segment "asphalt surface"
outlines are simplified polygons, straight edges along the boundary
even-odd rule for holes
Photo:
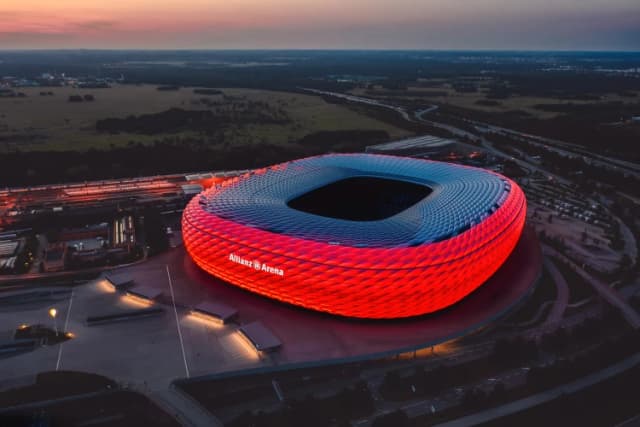
[[[177,307],[191,307],[207,300],[217,301],[235,308],[239,314],[239,323],[244,324],[260,320],[283,344],[281,350],[273,358],[275,364],[294,363],[332,359],[336,361],[375,356],[379,357],[431,346],[465,334],[492,321],[525,298],[541,271],[542,259],[538,241],[532,230],[526,229],[521,240],[512,255],[498,272],[476,291],[449,309],[430,315],[415,318],[392,321],[369,321],[345,318],[319,313],[285,304],[245,291],[209,275],[197,267],[181,247],[150,260],[146,263],[122,269],[121,273],[130,275],[138,286],[152,287],[165,286],[167,264],[171,272],[175,299]],[[164,272],[165,278],[161,282],[158,277],[159,271]]]
[[[551,311],[545,321],[545,324],[556,324],[560,322],[566,309],[569,299],[570,292],[569,291],[569,287],[564,277],[552,261],[548,257],[544,257],[544,264],[547,270],[551,275],[556,286],[557,292],[556,299],[553,304]]]

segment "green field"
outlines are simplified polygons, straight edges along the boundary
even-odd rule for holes
[[[293,93],[245,89],[221,89],[225,95],[196,95],[191,87],[172,91],[158,91],[155,85],[118,85],[107,89],[80,89],[69,87],[39,88],[21,88],[16,91],[25,93],[26,97],[0,97],[0,151],[67,150],[82,151],[92,148],[104,148],[125,146],[131,143],[149,144],[167,137],[178,139],[202,136],[192,132],[183,130],[177,133],[149,135],[120,133],[116,134],[100,133],[95,130],[96,121],[108,118],[124,118],[129,116],[162,112],[172,108],[181,108],[187,110],[197,110],[214,108],[199,101],[205,97],[211,102],[227,103],[266,102],[271,107],[282,109],[290,120],[288,124],[254,124],[236,125],[230,122],[224,133],[224,144],[262,143],[285,144],[317,131],[362,130],[385,130],[392,139],[408,136],[409,132],[353,111],[345,106],[327,103],[320,97]],[[96,101],[75,103],[68,101],[69,96],[92,94]],[[39,92],[50,92],[54,96],[41,96]]]

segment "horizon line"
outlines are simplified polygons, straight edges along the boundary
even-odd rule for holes
[[[539,53],[550,52],[601,53],[607,53],[611,52],[620,53],[640,53],[640,49],[635,50],[631,49],[618,49],[614,48],[604,49],[591,49],[587,48],[565,49],[518,48],[281,48],[277,47],[271,48],[191,48],[184,47],[178,48],[128,48],[90,47],[66,48],[62,47],[58,48],[40,48],[36,47],[30,48],[4,48],[0,47],[0,52],[18,52],[75,51],[126,51],[130,52],[143,51],[166,52],[213,52],[236,51],[242,52],[271,51],[296,51],[300,52],[309,51],[362,52],[520,52]]]

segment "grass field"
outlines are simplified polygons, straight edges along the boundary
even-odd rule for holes
[[[40,88],[21,88],[17,90],[26,94],[24,98],[14,98],[0,97],[0,152],[19,149],[23,151],[38,150],[86,150],[90,148],[105,148],[123,146],[132,143],[150,143],[168,136],[179,137],[198,136],[185,130],[178,134],[154,135],[98,133],[95,129],[95,121],[112,117],[123,118],[128,116],[161,112],[174,107],[190,110],[211,108],[199,102],[201,98],[225,102],[260,101],[284,110],[292,122],[286,125],[258,124],[243,126],[232,126],[225,133],[225,144],[261,143],[284,144],[316,131],[353,130],[386,130],[392,139],[407,136],[409,132],[358,113],[340,105],[326,103],[320,97],[290,93],[247,89],[221,89],[232,100],[223,101],[223,95],[196,95],[191,87],[172,91],[159,91],[153,85],[117,85],[107,89],[79,89],[68,87]],[[68,102],[69,96],[92,94],[96,99],[92,102]],[[53,92],[53,96],[41,96],[40,92]]]

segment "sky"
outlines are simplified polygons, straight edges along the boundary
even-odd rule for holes
[[[86,48],[125,49],[433,49],[513,49],[536,50],[640,50],[640,0],[284,0],[0,0],[0,49]]]

